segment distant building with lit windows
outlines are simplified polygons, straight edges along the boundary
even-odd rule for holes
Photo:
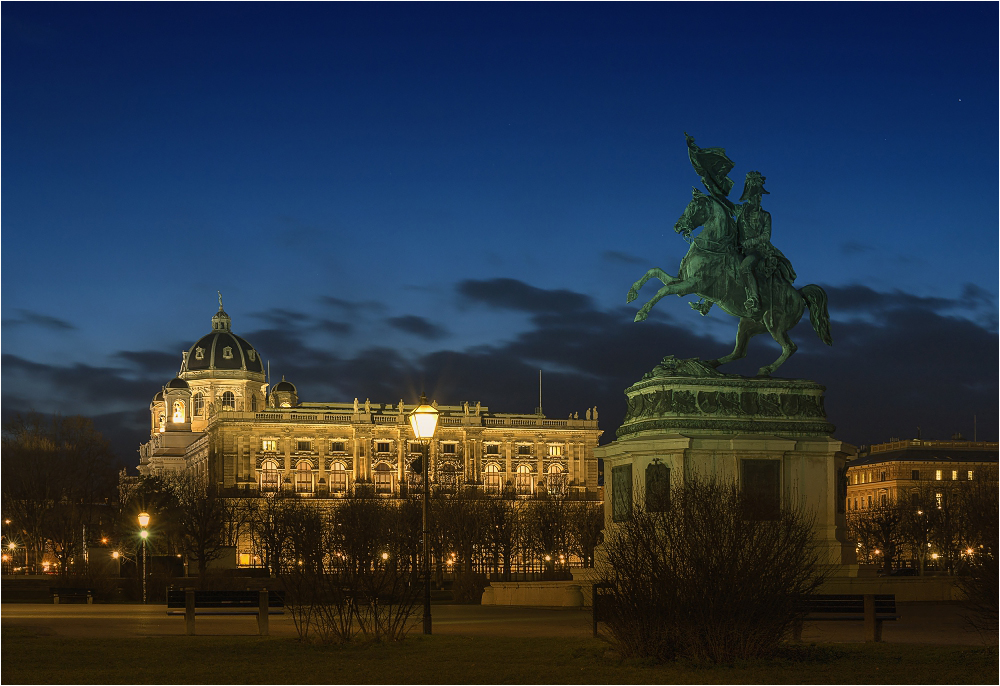
[[[874,504],[904,500],[914,500],[923,492],[933,492],[939,500],[953,489],[976,479],[997,478],[999,443],[958,440],[928,440],[912,439],[873,445],[859,452],[858,457],[848,462],[846,471],[847,481],[846,507],[848,512],[868,509]]]
[[[294,384],[283,379],[269,389],[263,360],[255,347],[231,331],[231,319],[221,308],[212,318],[212,330],[183,353],[179,375],[162,387],[150,404],[150,440],[139,447],[141,475],[180,473],[194,474],[231,495],[246,495],[288,492],[307,498],[337,498],[346,495],[357,483],[369,484],[375,493],[394,498],[419,486],[420,445],[415,440],[407,418],[414,405],[398,404],[301,402]],[[594,452],[601,434],[595,409],[586,411],[583,418],[551,419],[539,414],[498,413],[478,404],[439,405],[439,426],[430,447],[430,478],[433,489],[448,493],[468,486],[497,494],[506,488],[525,498],[541,490],[584,498],[599,498],[598,465]]]

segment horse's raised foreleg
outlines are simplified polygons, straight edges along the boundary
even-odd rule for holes
[[[766,332],[766,328],[761,324],[749,318],[741,318],[738,327],[735,347],[732,353],[723,357],[705,362],[712,367],[717,367],[735,360],[740,359],[746,356],[749,340],[754,336]]]
[[[655,267],[647,271],[645,275],[638,281],[634,283],[627,296],[627,303],[630,303],[636,299],[639,291],[650,279],[655,278],[659,279],[664,285],[668,285],[677,279],[664,272],[661,268]]]
[[[654,296],[645,304],[641,307],[635,316],[634,321],[637,322],[644,321],[648,316],[649,312],[656,303],[663,298],[669,295],[686,295],[694,292],[694,287],[692,283],[683,279],[682,281],[674,281],[660,288]]]
[[[758,375],[763,376],[769,376],[789,358],[797,349],[797,345],[789,338],[787,330],[782,330],[777,331],[773,330],[770,332],[775,341],[781,345],[782,349],[782,353],[774,362],[759,369]]]

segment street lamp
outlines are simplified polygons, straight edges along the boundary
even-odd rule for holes
[[[423,633],[428,635],[432,633],[430,601],[430,547],[428,521],[429,499],[429,440],[433,437],[438,419],[438,410],[428,403],[426,396],[422,392],[419,404],[411,413],[409,418],[412,429],[416,438],[421,441],[423,449],[422,461],[423,483],[422,532],[423,554],[424,594]]]
[[[138,515],[138,522],[141,528],[140,534],[142,545],[142,600],[145,605],[147,598],[147,593],[146,578],[147,574],[146,551],[146,540],[148,537],[148,532],[146,528],[150,520],[150,514],[143,512]]]

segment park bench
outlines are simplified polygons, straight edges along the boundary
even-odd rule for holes
[[[51,587],[49,590],[52,596],[53,604],[59,604],[71,600],[80,600],[93,605],[93,589],[85,588],[59,588]]]
[[[220,615],[224,616],[257,615],[259,634],[263,636],[269,635],[269,614],[284,615],[284,591],[210,591],[187,589],[167,589],[167,615],[185,616],[187,635],[195,635],[194,621],[196,615]]]
[[[897,621],[895,598],[894,594],[835,594],[833,595],[812,595],[801,600],[799,607],[804,616],[794,625],[794,640],[801,640],[803,621],[865,621],[865,642],[881,642],[883,621]]]

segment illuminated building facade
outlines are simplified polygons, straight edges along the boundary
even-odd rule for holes
[[[914,439],[872,445],[848,464],[846,506],[848,512],[867,509],[878,503],[915,499],[923,492],[933,492],[938,499],[945,498],[949,492],[977,479],[997,479],[998,443],[957,440],[944,441]]]
[[[357,484],[369,484],[377,494],[395,498],[418,487],[421,446],[415,440],[407,418],[414,405],[398,404],[300,402],[296,387],[284,379],[269,389],[264,364],[254,346],[231,331],[231,318],[220,308],[212,319],[212,329],[183,354],[180,373],[157,393],[150,405],[150,441],[140,446],[139,472],[144,475],[178,473],[195,474],[231,494],[289,492],[308,498],[336,498],[345,495]],[[437,406],[441,417],[429,450],[430,481],[435,490],[446,492],[469,486],[497,494],[507,487],[523,498],[544,491],[586,498],[598,498],[598,464],[593,451],[601,434],[595,409],[586,411],[584,419],[552,419],[539,415],[496,413],[478,403]]]

